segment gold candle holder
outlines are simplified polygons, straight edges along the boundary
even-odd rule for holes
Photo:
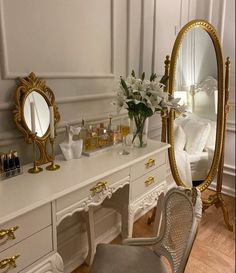
[[[60,166],[54,163],[55,158],[54,153],[54,140],[55,139],[51,138],[50,139],[52,154],[52,159],[51,164],[46,167],[46,170],[53,171],[54,171],[60,168]]]
[[[41,167],[37,166],[36,161],[36,134],[38,133],[32,133],[33,150],[33,164],[34,164],[33,168],[31,168],[27,171],[30,173],[35,174],[41,172],[43,169]]]

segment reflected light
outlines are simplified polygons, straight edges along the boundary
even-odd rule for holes
[[[215,114],[217,114],[218,102],[218,90],[215,90],[214,92],[214,96],[215,110]]]
[[[186,104],[185,105],[189,104],[187,102],[187,92],[185,91],[175,91],[174,94],[174,98],[181,98],[181,100],[179,102],[180,105]]]

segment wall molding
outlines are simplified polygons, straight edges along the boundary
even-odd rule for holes
[[[226,195],[230,196],[235,197],[235,189],[231,187],[227,186],[223,184],[222,186],[222,190],[221,192]],[[216,181],[213,181],[209,187],[209,189],[214,190],[215,192],[216,188]]]
[[[110,73],[92,73],[86,74],[70,72],[43,72],[33,71],[40,77],[48,79],[64,79],[83,78],[87,79],[108,78],[115,78],[114,71],[115,63],[114,48],[115,44],[114,41],[115,37],[114,18],[114,0],[110,0],[111,8],[111,27],[110,31],[111,39],[110,43],[111,47],[111,54]],[[9,71],[8,53],[7,48],[7,44],[5,24],[4,17],[4,9],[3,0],[0,0],[0,37],[2,45],[2,53],[1,51],[2,59],[2,75],[3,79],[15,79],[18,77],[24,77],[28,75],[28,72],[13,72]]]
[[[126,76],[128,76],[130,72],[130,31],[131,25],[130,27],[131,21],[130,22],[131,12],[131,5],[130,1],[132,0],[127,0],[127,27],[126,29],[127,33],[126,40],[127,38],[126,51]]]
[[[70,103],[83,102],[88,101],[99,100],[110,99],[115,98],[116,95],[112,93],[102,93],[98,94],[82,95],[70,97],[66,97],[56,98],[56,102],[58,105],[63,104]],[[14,102],[1,102],[0,105],[0,111],[12,110],[15,104]]]

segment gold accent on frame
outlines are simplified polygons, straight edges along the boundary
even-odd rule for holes
[[[224,70],[222,50],[220,44],[216,31],[212,25],[207,22],[203,20],[193,20],[184,26],[179,33],[175,41],[171,56],[170,68],[169,85],[169,92],[172,96],[174,93],[174,83],[176,71],[176,67],[177,59],[179,52],[181,44],[187,32],[195,28],[201,28],[206,31],[209,35],[213,43],[215,50],[217,62],[218,76],[218,105],[217,126],[216,139],[215,152],[211,166],[210,170],[205,180],[197,187],[200,191],[204,191],[211,183],[216,175],[220,160],[222,152],[224,130],[225,116],[225,99],[224,76]],[[167,127],[167,131],[168,143],[172,144],[169,150],[169,157],[171,170],[175,181],[176,181],[177,185],[186,186],[185,182],[181,180],[177,167],[175,158],[174,145],[174,121],[175,117],[173,111],[171,111],[168,121]]]
[[[91,193],[92,191],[92,196],[93,196],[98,193],[100,193],[108,188],[106,187],[107,183],[108,182],[103,181],[99,182],[95,185],[95,186],[90,189]]]
[[[16,260],[19,256],[20,258],[20,255],[15,255],[9,258],[4,259],[1,261],[0,262],[0,269],[6,269],[5,273],[6,272],[12,267],[15,268],[17,267]],[[5,268],[8,266],[8,269]]]
[[[147,177],[149,178],[145,181],[145,185],[148,186],[149,186],[155,182],[155,181],[154,177],[150,176],[152,177]]]
[[[203,182],[196,187],[201,191],[207,189],[217,174],[216,194],[210,195],[207,200],[203,200],[203,211],[212,205],[214,205],[222,209],[227,228],[231,231],[233,230],[233,226],[230,221],[229,213],[221,194],[224,159],[224,144],[225,138],[226,116],[229,110],[228,104],[229,90],[229,71],[230,59],[228,57],[224,67],[223,55],[220,43],[215,29],[209,22],[202,20],[193,20],[184,26],[179,33],[175,41],[172,52],[171,57],[169,77],[169,90],[170,95],[174,95],[174,85],[176,74],[176,68],[177,60],[180,49],[180,47],[185,36],[189,31],[195,28],[201,28],[207,32],[214,46],[217,61],[218,85],[218,96],[217,119],[216,139],[214,157],[210,169],[207,176]],[[186,187],[186,183],[181,178],[178,171],[175,157],[174,144],[174,122],[175,116],[173,111],[171,111],[167,125],[167,139],[171,146],[169,149],[169,158],[171,171],[174,179],[177,185]]]
[[[11,239],[14,240],[16,238],[14,232],[15,234],[15,231],[20,227],[16,226],[11,228],[5,229],[0,230],[0,240],[4,239],[6,237],[7,239]]]
[[[153,159],[149,159],[147,163],[145,163],[146,168],[149,168],[155,165],[155,160]]]
[[[33,92],[43,100],[44,104],[48,106],[53,106],[54,110],[54,124],[58,123],[60,119],[60,114],[59,116],[58,108],[55,102],[55,97],[51,89],[45,85],[45,81],[37,78],[35,74],[32,71],[29,76],[24,78],[19,78],[19,86],[16,91],[15,102],[15,109],[13,110],[14,118],[15,123],[18,129],[23,133],[26,143],[31,144],[34,140],[34,138],[31,130],[29,127],[29,119],[27,122],[24,112],[25,102],[29,99],[29,95],[32,95]],[[39,157],[36,162],[36,166],[41,165],[46,163],[51,162],[52,158],[47,151],[47,142],[49,138],[50,133],[49,126],[49,122],[47,127],[41,136],[37,135],[35,138],[35,143],[39,151]]]
[[[55,164],[55,160],[54,149],[54,139],[50,138],[51,148],[52,153],[51,158],[52,158],[51,163],[51,164],[46,167],[46,170],[53,171],[57,170],[61,167],[57,164]]]

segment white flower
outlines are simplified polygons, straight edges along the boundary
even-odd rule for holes
[[[116,105],[118,110],[125,107],[131,115],[139,115],[147,117],[152,115],[156,112],[160,112],[164,115],[167,115],[173,108],[178,114],[183,112],[187,109],[182,106],[180,107],[179,103],[180,99],[176,98],[170,97],[168,93],[164,91],[164,86],[157,78],[155,74],[152,75],[149,80],[144,79],[144,72],[141,79],[135,78],[135,74],[133,72],[132,75],[126,78],[121,77],[119,88],[117,91],[116,101],[112,105]]]

